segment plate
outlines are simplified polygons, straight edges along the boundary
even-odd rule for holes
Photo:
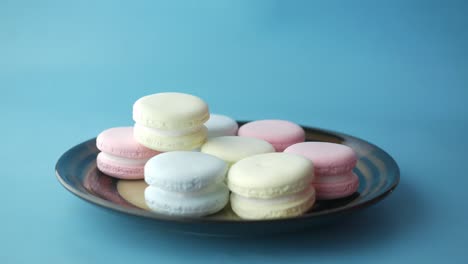
[[[280,232],[289,232],[301,229],[318,227],[323,224],[344,218],[347,213],[355,212],[378,202],[391,193],[398,186],[400,175],[398,165],[392,157],[380,148],[364,140],[338,132],[303,126],[306,133],[306,141],[318,141],[339,143],[349,146],[354,149],[358,157],[358,162],[354,172],[360,177],[360,185],[358,191],[349,197],[330,201],[318,201],[310,211],[298,217],[264,220],[243,220],[237,217],[228,207],[215,215],[199,218],[184,218],[167,216],[148,211],[141,203],[143,186],[141,182],[120,181],[102,174],[96,167],[96,157],[99,151],[96,147],[95,138],[77,145],[67,151],[61,156],[56,165],[56,175],[60,183],[68,190],[77,196],[91,203],[113,211],[133,216],[145,218],[161,228],[189,233],[206,235],[235,236],[269,234]],[[240,126],[246,122],[239,122]]]

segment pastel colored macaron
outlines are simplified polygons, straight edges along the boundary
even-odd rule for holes
[[[251,137],[255,138],[262,139],[272,144],[279,153],[291,145],[301,142],[304,142],[305,138],[305,131],[298,125],[289,121],[283,120],[258,120],[260,121],[255,121],[245,124],[239,128],[238,133],[239,136]]]
[[[218,137],[223,136],[233,136],[237,135],[238,127],[238,125],[236,121],[228,116],[216,114],[210,114],[210,118],[209,119],[205,124],[208,130],[208,138]]]
[[[234,136],[222,136],[209,139],[201,148],[201,152],[209,154],[217,157],[225,161],[231,165],[240,160],[247,157],[259,154],[266,153],[275,152],[274,147],[269,143],[265,141],[260,139],[244,137]]]
[[[315,199],[315,192],[311,186],[313,179],[313,164],[307,159],[298,155],[286,153],[266,153],[245,158],[235,163],[230,169],[228,175],[228,187],[232,191],[231,200],[232,209],[242,218],[249,219],[265,219],[300,215],[310,209],[314,203]]]
[[[284,150],[285,153],[291,153],[301,155],[311,160],[314,165],[315,180],[313,184],[315,185],[317,199],[324,200],[342,198],[350,195],[357,191],[359,184],[359,178],[352,172],[357,162],[357,156],[352,148],[345,145],[325,142],[303,142],[291,146]]]
[[[134,139],[132,127],[116,127],[105,130],[99,134],[96,140],[96,145],[100,152],[97,157],[97,168],[102,172],[110,176],[122,179],[144,179],[144,166],[149,159],[159,153],[159,152],[149,149],[136,142]]]
[[[228,167],[226,162],[214,156],[199,152],[189,151],[174,151],[160,154],[147,162],[145,169],[145,182],[150,185],[145,189],[145,201],[149,208],[153,211],[163,214],[178,216],[202,216],[214,213],[222,209],[228,201],[229,191],[224,182]]]
[[[160,151],[189,150],[200,147],[206,139],[207,135],[207,130],[203,124],[210,118],[208,106],[201,98],[188,94],[187,93],[159,93],[145,96],[137,100],[133,106],[133,118],[135,122],[135,140],[149,148]]]

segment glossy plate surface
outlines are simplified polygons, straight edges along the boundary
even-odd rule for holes
[[[267,234],[279,232],[286,232],[313,227],[345,217],[344,213],[353,212],[377,202],[392,192],[399,183],[399,169],[393,158],[384,151],[376,146],[358,138],[336,132],[307,127],[303,127],[306,132],[306,141],[321,141],[339,143],[352,147],[358,155],[358,163],[354,171],[360,177],[360,186],[357,192],[350,197],[331,201],[317,201],[314,207],[307,213],[299,217],[269,220],[248,221],[240,219],[228,208],[212,216],[200,218],[176,218],[151,212],[145,209],[142,191],[146,185],[142,182],[119,181],[103,174],[96,169],[96,157],[99,152],[95,145],[95,139],[88,140],[68,150],[61,156],[56,165],[56,174],[59,181],[65,188],[82,199],[105,208],[130,215],[142,217],[164,228],[195,234],[236,236],[248,235]],[[239,122],[240,126],[245,122]]]

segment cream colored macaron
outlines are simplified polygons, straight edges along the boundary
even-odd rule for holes
[[[240,160],[247,157],[259,154],[275,152],[274,147],[269,143],[265,141],[260,139],[244,137],[232,136],[223,136],[219,137],[215,137],[210,139],[202,146],[201,151],[202,152],[215,156],[225,161],[230,165],[231,165]]]
[[[310,160],[298,155],[286,153],[280,153],[276,152],[256,155],[243,159],[231,166],[228,176],[228,186],[232,193],[230,198],[232,210],[243,219],[266,219],[297,216],[302,214],[310,209],[313,205],[315,201],[315,190],[311,184],[314,178],[313,171],[313,166]]]
[[[192,95],[180,93],[159,93],[142,97],[136,101],[133,107],[133,118],[135,122],[134,131],[134,137],[137,142],[151,149],[164,152],[168,151],[185,150],[190,150],[198,148],[206,141],[207,135],[207,129],[203,124],[210,118],[208,106],[202,99]]]
[[[309,186],[314,178],[313,173],[313,166],[310,160],[296,154],[282,153],[269,153],[256,155],[240,160],[231,167],[228,176],[228,186],[231,191],[235,193],[246,197],[263,198],[272,198],[288,194],[300,192]]]

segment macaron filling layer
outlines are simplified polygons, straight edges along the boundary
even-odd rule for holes
[[[117,156],[108,153],[102,152],[98,154],[102,160],[109,161],[113,163],[118,164],[124,166],[135,166],[135,167],[139,166],[143,167],[150,158],[138,159],[134,159]]]
[[[174,130],[169,130],[154,128],[144,126],[137,123],[136,122],[135,127],[139,127],[139,128],[148,130],[148,132],[151,132],[154,136],[163,137],[179,137],[187,135],[194,134],[198,132],[202,129],[203,129],[203,125],[190,128],[186,129]]]

